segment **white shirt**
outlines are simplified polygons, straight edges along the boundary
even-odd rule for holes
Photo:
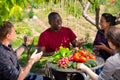
[[[113,80],[120,80],[120,53],[116,53],[116,54],[108,58],[101,73],[100,73],[99,77],[98,77],[94,80],[110,80],[111,77],[113,77]]]

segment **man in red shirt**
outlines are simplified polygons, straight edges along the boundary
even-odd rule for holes
[[[48,29],[40,35],[38,46],[40,46],[45,47],[45,51],[48,52],[53,52],[59,49],[60,46],[67,47],[69,48],[70,47],[70,43],[76,39],[76,36],[71,29],[64,27],[61,26],[59,31],[55,31],[57,32],[51,30],[51,28]]]
[[[70,42],[74,48],[75,47],[81,44],[83,41],[81,41],[77,42],[76,37],[76,36],[70,28],[64,27],[62,25],[62,20],[60,16],[57,12],[51,12],[48,17],[49,22],[50,26],[50,28],[49,28],[43,32],[41,34],[39,38],[38,45],[39,49],[43,51],[44,51],[44,55],[52,55],[54,51],[58,50],[60,46],[61,46],[65,47],[70,48]]]
[[[43,32],[41,34],[39,38],[38,45],[39,50],[44,52],[43,56],[44,54],[45,56],[49,55],[52,55],[55,51],[59,49],[60,45],[61,46],[65,47],[70,48],[70,44],[72,44],[73,47],[77,47],[78,46],[82,43],[84,42],[80,40],[79,43],[76,39],[76,36],[70,28],[64,27],[62,25],[62,20],[60,15],[56,12],[52,12],[48,15],[49,25],[50,23],[50,28],[49,28]],[[55,76],[55,80],[67,80],[66,75],[65,73],[59,72],[52,70],[53,75]]]

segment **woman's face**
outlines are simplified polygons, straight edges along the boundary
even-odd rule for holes
[[[102,16],[100,21],[101,29],[104,30],[108,29],[110,25],[110,23],[105,21],[107,20]]]

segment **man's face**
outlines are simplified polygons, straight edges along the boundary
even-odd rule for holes
[[[7,34],[7,38],[11,43],[13,41],[16,35],[16,33],[14,27],[12,27],[11,30],[11,32]]]
[[[49,21],[50,24],[53,29],[58,29],[59,27],[59,25],[60,27],[62,23],[61,16],[60,18],[57,14],[56,17],[55,15],[53,19]]]

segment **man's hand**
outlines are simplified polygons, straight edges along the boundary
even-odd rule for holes
[[[42,50],[41,52],[37,53],[37,48],[31,56],[30,59],[31,59],[35,62],[39,61],[39,60],[43,54]]]
[[[78,41],[78,45],[80,45],[86,42],[82,39],[81,39],[79,40]]]
[[[28,36],[24,36],[24,43],[27,47],[33,40],[33,37]]]

